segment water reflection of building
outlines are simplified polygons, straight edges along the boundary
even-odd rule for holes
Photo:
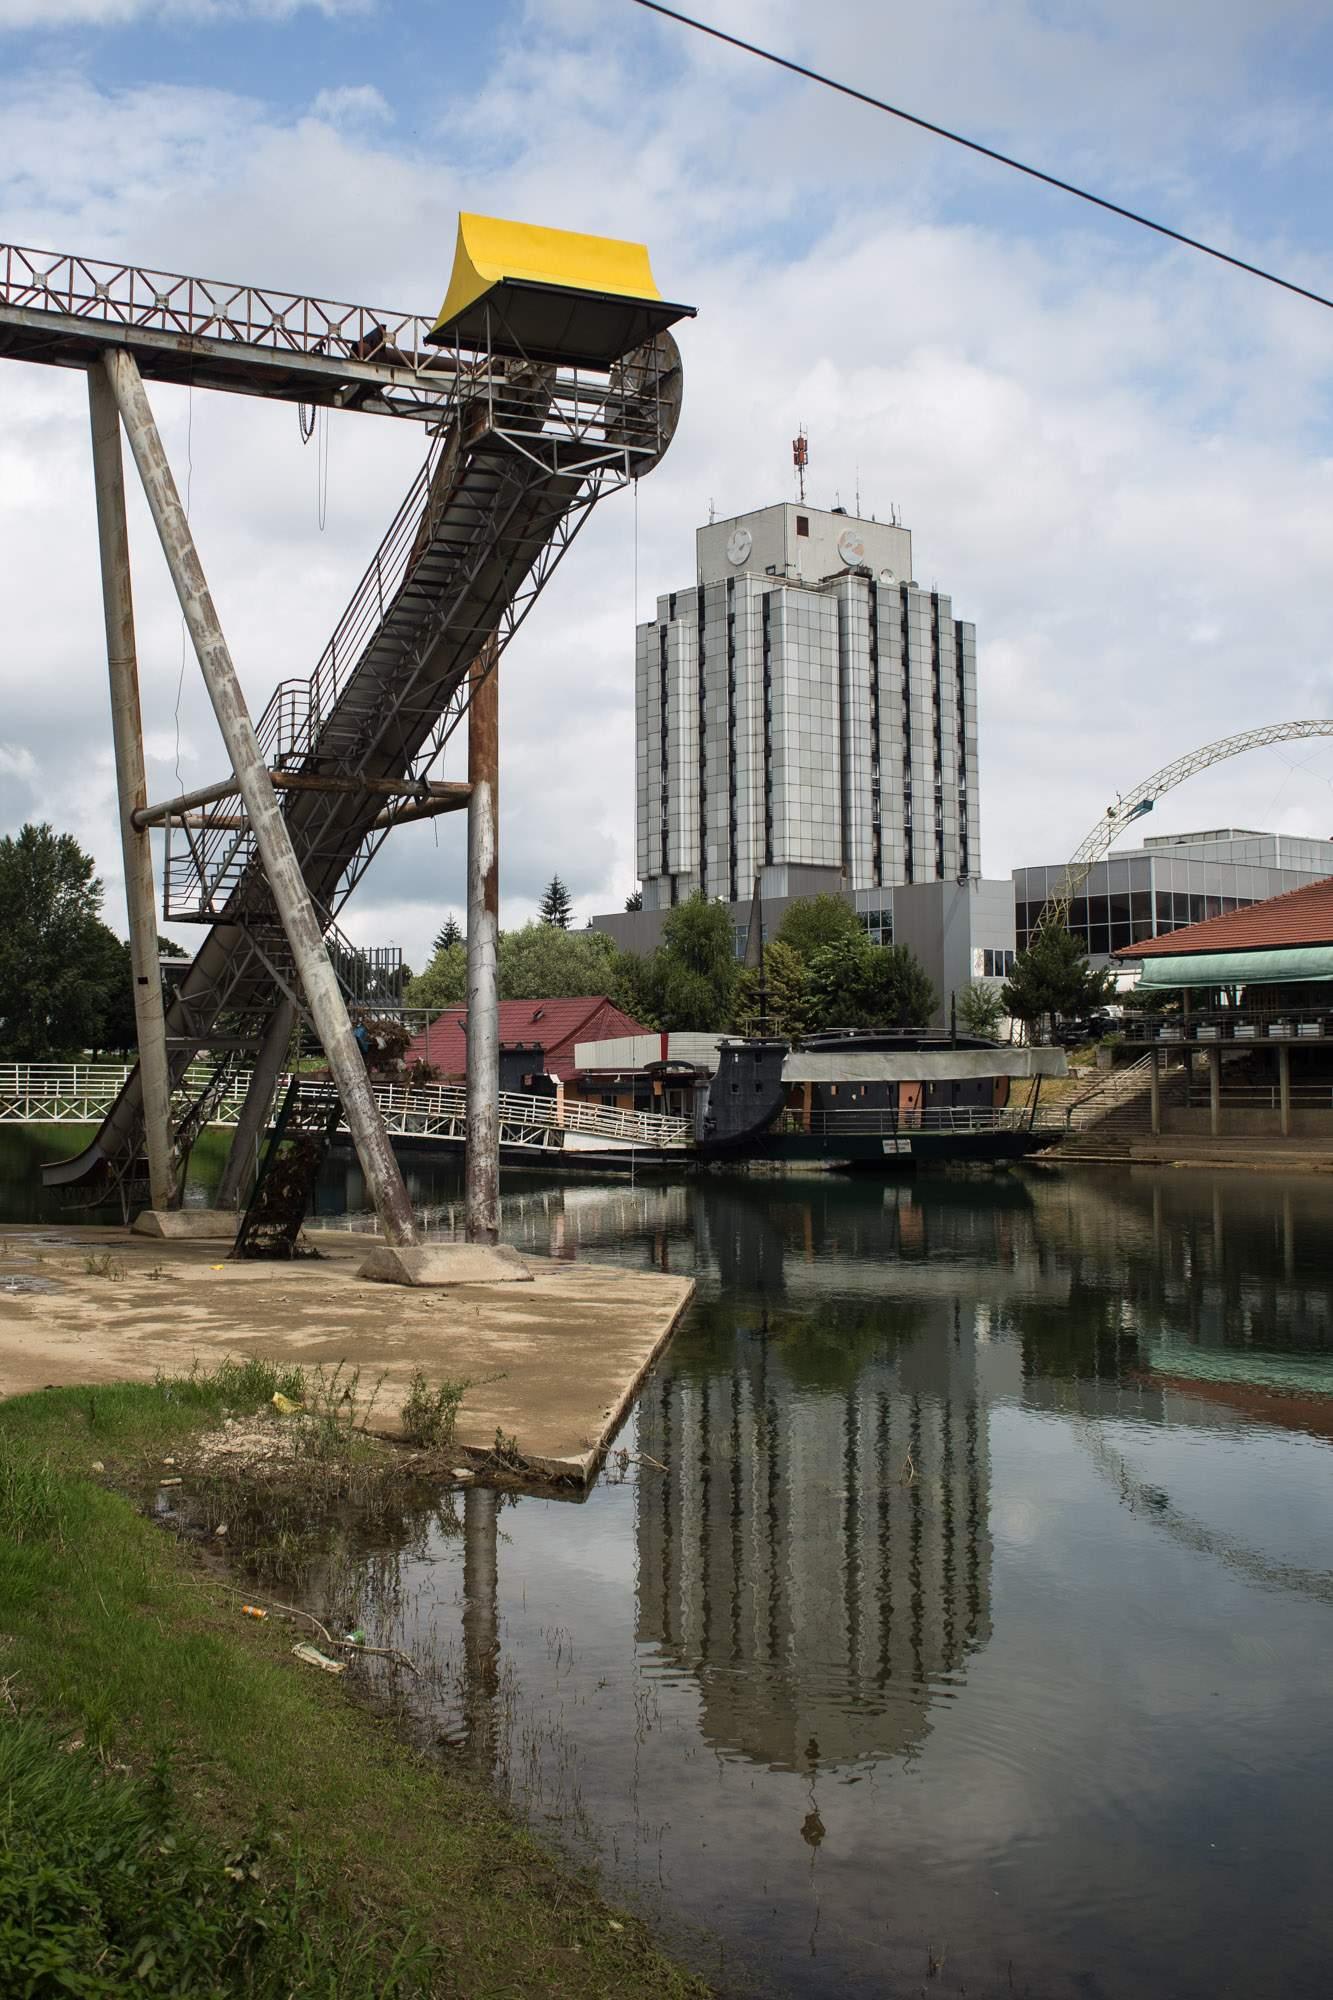
[[[956,1329],[953,1308],[937,1304],[912,1313],[910,1333],[895,1338],[892,1303],[881,1305],[882,1332],[779,1316],[764,1339],[736,1336],[727,1367],[708,1372],[665,1369],[648,1385],[639,1412],[640,1449],[668,1468],[638,1489],[639,1635],[697,1676],[703,1695],[702,1731],[713,1745],[780,1767],[801,1768],[901,1753],[926,1733],[933,1687],[957,1672],[990,1632],[989,1464],[984,1410],[978,1401],[972,1324]]]

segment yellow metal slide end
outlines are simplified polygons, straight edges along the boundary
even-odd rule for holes
[[[434,343],[478,347],[550,361],[606,366],[693,310],[663,301],[653,277],[646,247],[637,243],[471,214],[460,213],[454,266],[446,299],[429,339]]]

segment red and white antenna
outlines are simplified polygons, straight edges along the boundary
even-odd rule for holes
[[[808,460],[808,441],[806,432],[803,425],[792,443],[793,463],[797,471],[799,500],[804,505],[804,475]]]

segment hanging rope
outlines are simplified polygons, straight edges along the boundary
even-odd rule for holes
[[[299,430],[303,444],[308,444],[314,433],[316,417],[316,405],[297,404],[297,409]]]

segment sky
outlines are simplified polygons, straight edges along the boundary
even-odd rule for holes
[[[1333,642],[1333,315],[618,0],[498,0],[486,7],[391,0],[0,0],[0,241],[433,313],[447,284],[460,208],[644,240],[663,294],[699,308],[683,329],[684,416],[668,457],[638,488],[601,504],[505,657],[502,673],[502,921],[524,922],[553,871],[570,885],[577,919],[620,907],[633,885],[633,626],[661,593],[692,581],[697,524],[794,495],[790,438],[807,427],[811,500],[899,514],[913,532],[916,573],[978,626],[983,873],[1067,856],[1114,797],[1196,745],[1268,722],[1328,715]],[[1326,195],[1333,178],[1333,9],[1317,0],[946,0],[845,0],[828,14],[791,0],[697,0],[697,14],[1333,296]],[[0,365],[0,834],[36,817],[73,832],[96,856],[112,925],[125,929],[84,385],[74,372]],[[236,663],[256,714],[277,680],[308,673],[417,469],[424,443],[414,426],[342,412],[307,446],[292,408],[161,386],[152,397]],[[131,527],[150,795],[161,797],[220,777],[226,764],[149,521],[131,480]],[[1255,752],[1216,768],[1162,801],[1151,831],[1230,825],[1333,834],[1333,747],[1318,739]],[[403,829],[387,842],[342,920],[359,943],[397,943],[419,967],[445,914],[463,911],[462,817]]]

